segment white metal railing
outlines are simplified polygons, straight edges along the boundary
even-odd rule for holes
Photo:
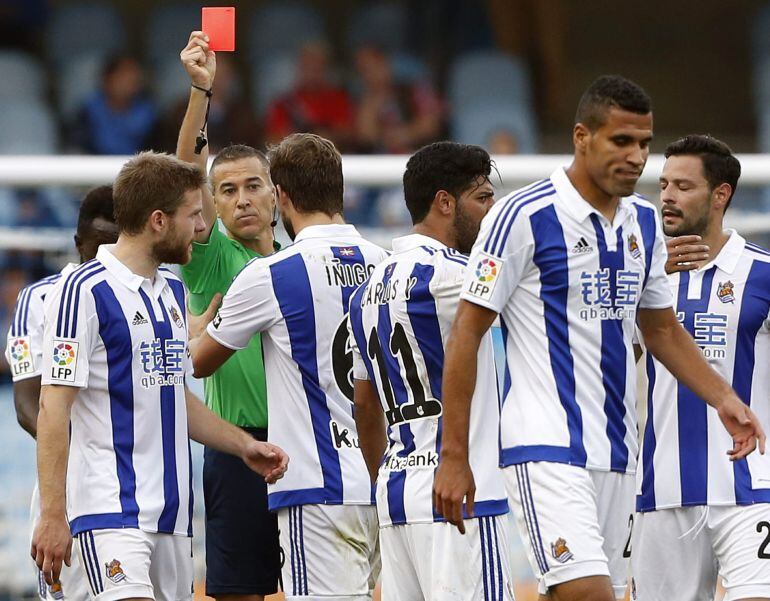
[[[9,156],[0,156],[0,186],[96,185],[111,182],[129,156]],[[343,169],[346,186],[399,186],[409,156],[399,155],[348,155],[343,157]],[[572,159],[572,155],[516,155],[494,157],[502,182],[499,188],[509,190],[547,176],[557,167],[568,165]],[[40,230],[0,228],[0,248],[15,248],[49,250],[68,250],[71,244],[71,233],[46,232],[45,236],[40,236]],[[741,186],[770,185],[770,154],[738,154],[742,167]],[[770,232],[770,214],[749,214],[732,211],[727,214],[727,224],[746,234]],[[656,184],[664,162],[664,156],[652,155],[640,180],[640,185]]]

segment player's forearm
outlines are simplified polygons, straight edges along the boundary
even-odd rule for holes
[[[709,365],[699,348],[686,330],[672,316],[672,320],[665,324],[650,326],[640,319],[640,324],[647,350],[666,367],[673,376],[711,406],[718,407],[722,400],[732,393],[730,385]]]
[[[176,152],[179,159],[196,164],[205,171],[208,157],[208,146],[204,147],[200,154],[195,154],[196,139],[204,123],[208,99],[204,92],[196,88],[191,87],[188,105],[179,133]]]
[[[41,516],[48,518],[57,519],[66,517],[66,478],[69,444],[70,403],[47,395],[44,387],[41,397],[37,425],[37,462],[41,509]]]
[[[372,386],[369,381],[355,380],[355,409],[354,414],[360,446],[372,483],[376,481],[381,461],[386,449],[386,426],[383,412],[375,393],[371,390]]]
[[[189,437],[199,443],[222,452],[241,457],[250,439],[248,434],[236,426],[222,419],[212,412],[203,402],[190,392],[186,390],[186,403],[188,418],[188,425]]]
[[[41,377],[33,377],[13,383],[13,389],[14,403],[18,424],[35,439],[37,435],[37,422],[39,410],[40,384]]]

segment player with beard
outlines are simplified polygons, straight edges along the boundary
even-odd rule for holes
[[[666,255],[664,238],[655,207],[632,192],[647,160],[652,132],[651,99],[637,84],[619,76],[602,76],[592,83],[580,99],[573,129],[574,158],[570,166],[499,201],[485,217],[470,259],[462,295],[447,346],[444,375],[444,422],[441,459],[435,485],[438,510],[453,523],[462,523],[462,501],[474,497],[474,475],[468,461],[468,411],[478,373],[476,357],[481,340],[499,314],[505,341],[506,361],[500,431],[500,460],[517,523],[539,581],[540,595],[558,601],[623,599],[627,585],[627,544],[633,507],[637,444],[635,367],[632,339],[637,322],[651,353],[681,381],[715,409],[727,429],[725,452],[737,461],[764,444],[764,432],[756,416],[705,359],[672,310],[673,300],[665,271]]]
[[[412,234],[393,239],[393,254],[376,267],[369,280],[352,295],[350,303],[350,328],[354,359],[355,415],[362,450],[372,482],[376,484],[382,560],[382,594],[384,601],[461,601],[469,599],[512,599],[512,580],[508,543],[508,505],[503,477],[497,461],[498,447],[499,408],[491,332],[483,338],[478,359],[489,368],[481,370],[471,402],[469,460],[477,477],[475,503],[466,508],[462,534],[433,511],[432,491],[440,444],[442,401],[441,381],[445,343],[454,317],[467,267],[467,257],[478,234],[480,223],[495,201],[489,176],[493,165],[487,152],[479,147],[440,141],[422,148],[409,159],[403,178],[405,200],[414,224]]]
[[[640,601],[661,601],[675,597],[682,601],[714,598],[718,573],[722,575],[727,600],[770,600],[770,511],[770,458],[756,453],[732,464],[722,450],[730,445],[730,437],[719,424],[718,412],[707,406],[691,388],[678,382],[659,360],[649,355],[645,364],[648,376],[648,413],[637,476],[637,502],[631,549],[631,559],[635,596]],[[766,429],[770,421],[770,253],[723,226],[724,214],[733,200],[741,170],[740,164],[727,145],[711,136],[689,135],[670,144],[665,151],[666,160],[660,177],[663,232],[672,237],[694,236],[707,249],[706,256],[688,262],[692,270],[669,274],[669,283],[676,300],[676,313],[712,365],[756,413]]]
[[[197,167],[167,155],[142,152],[124,165],[114,183],[114,214],[120,232],[116,245],[101,245],[95,257],[61,279],[49,294],[43,339],[42,384],[38,422],[38,471],[42,513],[33,537],[32,554],[49,584],[58,579],[62,561],[68,564],[73,535],[76,539],[93,598],[111,600],[135,598],[188,599],[192,598],[192,480],[189,438],[241,457],[252,468],[271,482],[282,476],[289,458],[277,447],[255,440],[246,433],[216,416],[186,389],[185,378],[190,371],[184,285],[162,263],[183,264],[190,260],[192,240],[203,228],[200,188],[205,178]]]

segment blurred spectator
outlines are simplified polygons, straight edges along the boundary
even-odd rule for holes
[[[442,132],[444,110],[443,103],[431,85],[427,81],[401,83],[395,80],[390,60],[383,51],[373,46],[363,46],[356,51],[355,64],[362,90],[357,106],[356,123],[356,133],[360,151],[371,153],[410,153],[425,144],[437,140]]]
[[[296,132],[311,132],[331,139],[342,152],[349,150],[353,132],[353,108],[348,94],[345,90],[334,85],[330,71],[328,46],[322,42],[316,41],[303,45],[297,63],[296,83],[293,90],[270,104],[267,114],[267,138],[269,143],[277,143],[287,135]]]
[[[263,146],[263,138],[260,126],[255,117],[251,107],[244,97],[243,88],[234,62],[230,54],[222,52],[217,54],[216,78],[213,87],[213,95],[210,100],[210,111],[208,125],[208,141],[210,153],[214,156],[222,147],[232,144],[245,144],[255,147]],[[184,99],[177,103],[165,118],[162,127],[162,142],[159,148],[175,154],[178,134],[188,104],[187,89],[183,93]]]
[[[519,150],[519,144],[515,133],[506,128],[496,128],[488,134],[485,146],[490,154],[494,154],[509,155],[518,154]]]
[[[17,194],[17,211],[14,225],[18,227],[60,227],[63,225],[57,217],[57,213],[50,208],[47,200],[40,190],[32,189],[20,189]]]
[[[113,154],[132,154],[151,146],[157,118],[154,104],[144,96],[144,76],[141,66],[135,58],[125,55],[119,55],[108,60],[103,69],[101,88],[90,95],[85,102],[73,127],[72,142],[77,150],[85,153],[106,155]]]

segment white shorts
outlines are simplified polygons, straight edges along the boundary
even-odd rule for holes
[[[368,505],[306,505],[279,509],[278,514],[280,544],[283,551],[282,581],[286,599],[337,601],[370,599],[380,572],[380,559],[378,537],[378,521],[375,507]]]
[[[549,587],[588,576],[604,575],[609,577],[617,599],[624,598],[628,580],[628,553],[626,549],[629,542],[631,521],[634,505],[635,479],[633,475],[591,470],[566,464],[547,462],[531,462],[504,468],[506,486],[521,537],[525,545],[530,563],[539,581],[538,591],[544,595]]]
[[[460,534],[456,527],[446,523],[406,524],[382,528],[380,532],[382,559],[382,601],[466,601],[470,599],[488,601],[513,601],[513,587],[509,546],[510,535],[507,515],[465,519],[466,535]]]
[[[631,554],[634,599],[641,601],[670,600],[674,590],[678,601],[696,601],[702,599],[713,599],[719,573],[726,591],[725,601],[755,597],[770,598],[770,504],[758,504],[746,506],[726,506],[674,508],[636,514],[633,527]]]
[[[32,564],[38,588],[38,595],[42,601],[87,601],[90,597],[86,577],[79,560],[78,555],[74,548],[71,554],[71,566],[62,565],[59,582],[52,585],[47,585],[43,576],[33,559]],[[39,488],[36,482],[33,492],[30,510],[30,541],[40,516]]]
[[[113,601],[130,598],[147,598],[159,601],[180,601],[192,599],[193,577],[192,538],[167,534],[150,533],[131,528],[93,530],[80,533],[75,537],[81,562],[85,570],[91,596],[99,601]]]

